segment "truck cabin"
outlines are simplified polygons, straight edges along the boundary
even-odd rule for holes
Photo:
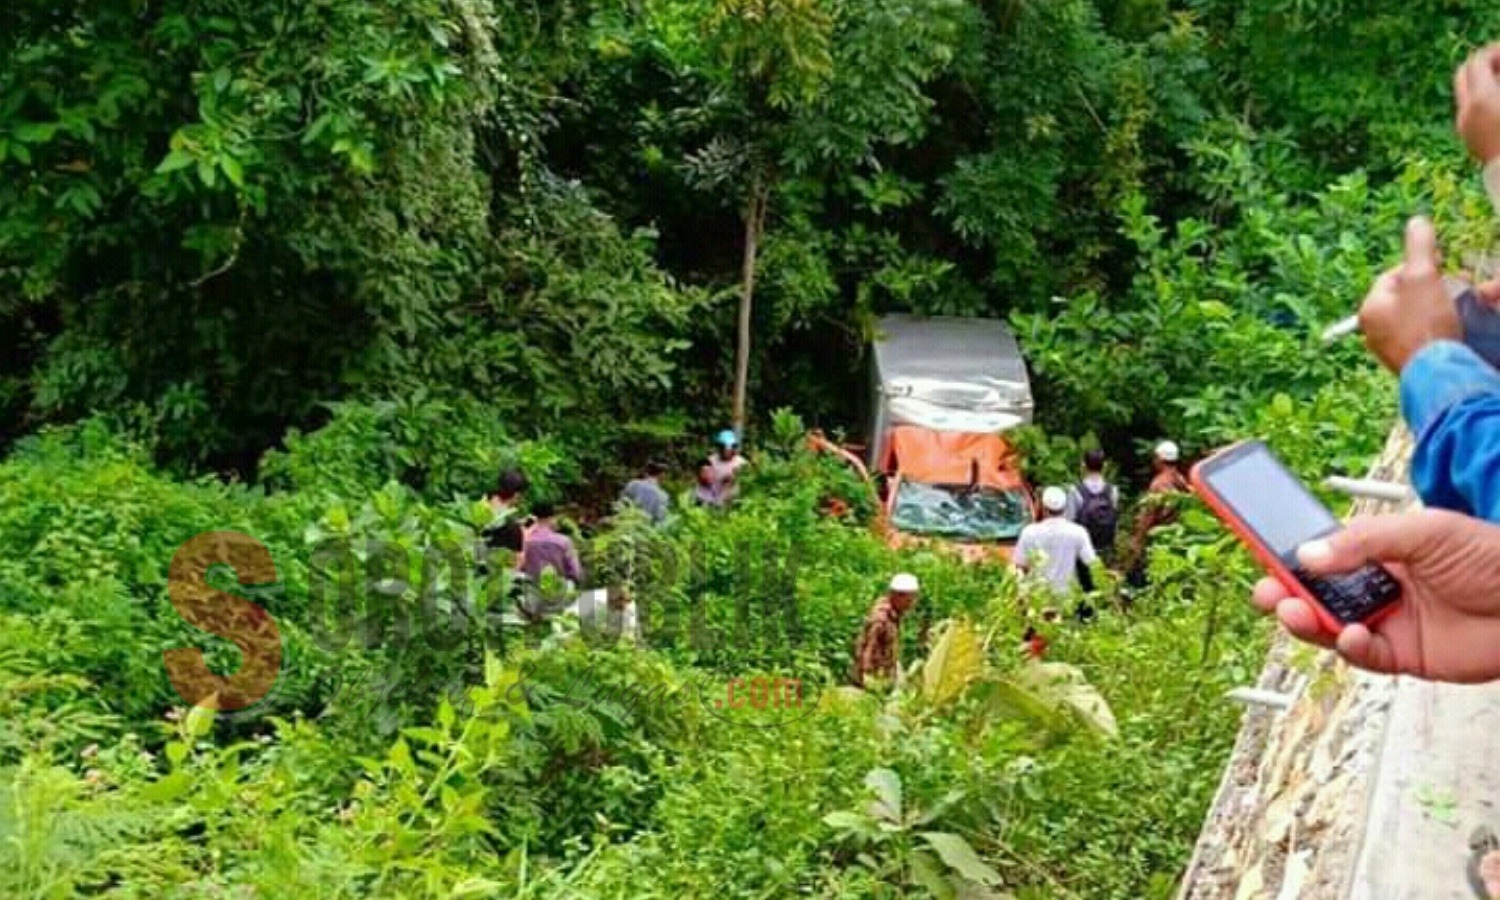
[[[1033,405],[1028,374],[1015,337],[1003,321],[946,317],[887,316],[880,321],[874,347],[874,418],[870,430],[870,464],[881,480],[889,524],[899,532],[965,542],[1012,542],[1034,517],[1033,503],[1016,455],[1003,432],[1032,421]]]

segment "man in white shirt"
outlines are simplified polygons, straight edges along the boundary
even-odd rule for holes
[[[1043,519],[1023,528],[1012,555],[1012,563],[1020,572],[1039,575],[1057,594],[1068,594],[1078,582],[1078,567],[1093,565],[1097,557],[1087,530],[1066,518],[1067,492],[1056,486],[1046,488],[1042,495]]]

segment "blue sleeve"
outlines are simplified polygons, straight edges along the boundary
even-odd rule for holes
[[[1417,439],[1411,470],[1412,482],[1426,505],[1456,511],[1500,523],[1500,373],[1465,345],[1444,340],[1429,345],[1410,360],[1401,374],[1402,413]]]

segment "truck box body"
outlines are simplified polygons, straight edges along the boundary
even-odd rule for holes
[[[870,463],[880,467],[892,427],[910,425],[942,432],[996,434],[1032,421],[1034,404],[1025,362],[1013,333],[1003,321],[987,319],[894,315],[881,318],[873,345],[874,419],[870,432]]]

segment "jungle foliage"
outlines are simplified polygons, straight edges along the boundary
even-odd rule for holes
[[[1017,643],[1047,599],[994,563],[967,567],[941,551],[891,549],[873,533],[869,487],[833,461],[801,450],[805,424],[858,438],[868,391],[863,348],[887,311],[1007,318],[1034,372],[1039,424],[1018,436],[1034,484],[1071,481],[1082,446],[1104,445],[1131,495],[1150,443],[1171,435],[1193,455],[1249,433],[1266,437],[1306,477],[1362,468],[1394,413],[1394,387],[1353,342],[1324,348],[1316,331],[1349,311],[1394,253],[1407,215],[1434,212],[1450,259],[1494,242],[1489,208],[1449,129],[1448,73],[1497,20],[1500,3],[1477,0],[397,0],[14,2],[0,6],[0,609],[0,894],[7,896],[705,896],[1170,897],[1238,723],[1221,694],[1254,678],[1265,632],[1244,607],[1252,567],[1205,514],[1192,509],[1154,545],[1151,587],[1126,611],[1106,586],[1095,623],[1053,625],[1048,665],[1026,664]],[[274,616],[285,653],[275,692],[250,713],[217,717],[186,708],[164,676],[162,650],[198,646],[218,672],[234,671],[241,651],[182,620],[167,596],[167,564],[185,539],[223,529],[252,535],[269,549],[278,579],[250,588],[215,578]],[[630,586],[644,613],[644,647],[514,615],[505,565],[431,558],[430,547],[472,549],[493,513],[477,499],[510,464],[527,469],[534,499],[561,500],[597,582]],[[853,637],[885,577],[917,572],[925,595],[902,640],[911,675],[889,694],[845,689]],[[735,510],[718,516],[683,501],[685,465],[731,414],[742,347],[752,467]],[[647,457],[674,462],[675,517],[661,530],[609,502]],[[803,708],[723,714],[729,683],[799,682]],[[370,543],[353,559],[383,576],[331,611],[341,581],[319,548]]]

